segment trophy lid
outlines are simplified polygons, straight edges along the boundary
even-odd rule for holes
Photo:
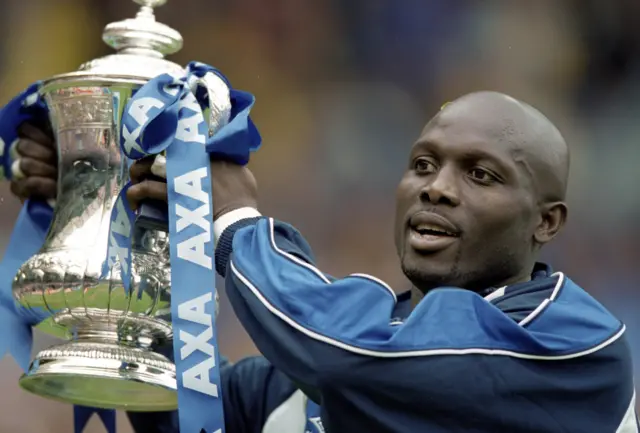
[[[92,60],[82,64],[77,72],[56,76],[51,79],[57,81],[61,79],[86,77],[124,80],[131,79],[137,81],[147,81],[163,73],[184,74],[184,69],[179,65],[163,58],[164,56],[176,53],[182,48],[183,40],[179,32],[166,25],[156,21],[153,8],[164,4],[167,0],[132,0],[141,6],[135,18],[125,20],[108,24],[103,31],[103,41],[117,51],[116,53]]]

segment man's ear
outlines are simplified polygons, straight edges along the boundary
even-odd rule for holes
[[[545,244],[552,240],[560,231],[566,222],[568,211],[567,205],[563,202],[544,203],[540,208],[541,216],[541,220],[534,234],[534,238],[537,243],[541,245]]]

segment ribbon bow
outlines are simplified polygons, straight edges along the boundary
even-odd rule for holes
[[[233,89],[224,75],[211,66],[192,61],[183,77],[166,74],[158,76],[140,88],[128,102],[122,117],[121,149],[128,158],[135,160],[164,152],[166,156],[167,186],[168,190],[172,299],[171,308],[177,381],[180,431],[184,433],[224,432],[224,424],[215,320],[215,270],[210,169],[210,156],[232,161],[242,165],[248,164],[250,153],[260,148],[261,138],[249,115],[256,98],[251,94]],[[119,262],[125,288],[130,291],[131,251],[130,242],[134,216],[126,202],[126,186],[116,202],[111,221],[111,233],[119,244],[109,254],[109,267]]]

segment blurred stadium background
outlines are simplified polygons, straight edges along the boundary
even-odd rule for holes
[[[440,0],[171,0],[157,11],[157,17],[183,33],[186,47],[171,59],[182,64],[194,59],[217,66],[230,77],[235,87],[255,93],[258,101],[253,115],[264,137],[264,146],[251,163],[261,188],[261,209],[266,213],[294,223],[308,237],[323,268],[336,275],[357,271],[376,274],[400,290],[408,287],[397,266],[392,240],[394,188],[405,165],[406,152],[425,122],[445,102],[470,91],[485,89],[503,91],[537,106],[559,126],[573,149],[569,228],[546,253],[548,259],[617,313],[627,324],[636,359],[640,361],[639,269],[640,255],[640,173],[640,3],[636,0],[506,0],[502,1]],[[107,23],[133,16],[138,8],[129,0],[0,0],[0,101],[1,105],[33,81],[73,70],[82,62],[111,52],[101,41],[101,30]],[[18,388],[19,368],[7,357],[0,362],[0,433],[19,431],[72,432],[72,408],[27,394]],[[233,360],[256,352],[223,299],[219,328],[222,351]],[[0,186],[0,249],[5,247],[20,205],[4,184]],[[119,416],[119,432],[131,432],[125,417]],[[36,350],[52,342],[38,334]],[[98,421],[93,419],[88,432],[103,432]]]

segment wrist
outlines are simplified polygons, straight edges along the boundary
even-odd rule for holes
[[[243,228],[256,224],[262,217],[260,213],[255,208],[249,207],[244,207],[229,212],[220,216],[214,223],[215,259],[215,267],[218,274],[225,277],[228,264],[232,253],[234,236],[237,231]]]
[[[214,218],[213,231],[214,229],[214,242],[217,243],[225,229],[243,219],[250,219],[260,217],[263,215],[254,207],[250,206],[244,206],[224,211],[219,212]]]
[[[226,201],[228,202],[221,206],[216,206],[216,196],[214,193],[214,200],[213,202],[214,206],[213,213],[214,211],[213,218],[215,222],[217,220],[224,215],[239,209],[250,208],[257,209],[257,201],[250,198],[244,197],[236,201],[232,200],[222,200],[218,201],[218,203]]]

